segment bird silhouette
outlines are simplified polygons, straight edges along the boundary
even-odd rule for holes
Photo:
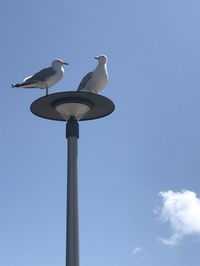
[[[14,87],[19,88],[17,87],[24,88],[35,88],[46,89],[46,95],[48,95],[48,89],[53,86],[62,79],[62,78],[64,74],[64,70],[63,65],[68,65],[68,63],[63,61],[59,59],[55,59],[57,60],[53,60],[50,67],[46,68],[45,68],[34,74],[25,78],[22,83],[13,84],[11,85],[14,89]]]
[[[108,82],[107,63],[108,60],[106,56],[104,55],[99,55],[94,58],[98,60],[98,64],[95,69],[91,72],[87,73],[82,79],[78,87],[77,91],[83,91],[97,93],[103,89],[107,83]]]

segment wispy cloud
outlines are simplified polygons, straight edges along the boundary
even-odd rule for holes
[[[161,238],[162,243],[168,245],[172,246],[177,245],[182,238],[187,235],[200,234],[200,198],[198,198],[195,192],[187,190],[179,192],[168,191],[164,192],[160,192],[159,195],[162,199],[162,205],[159,212],[159,215],[162,221],[170,223],[170,227],[172,231],[171,237],[167,239],[165,238]]]
[[[135,255],[142,252],[143,250],[143,248],[138,246],[136,247],[132,250],[131,254]]]

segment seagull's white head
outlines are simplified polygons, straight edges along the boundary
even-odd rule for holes
[[[107,64],[107,60],[108,60],[106,55],[99,55],[94,57],[96,58],[94,59],[97,59],[99,63],[105,64],[106,62]]]
[[[54,60],[53,60],[51,65],[53,66],[51,67],[58,67],[64,65],[70,65],[68,63],[63,61],[64,60],[58,59]]]

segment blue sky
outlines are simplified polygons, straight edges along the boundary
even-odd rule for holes
[[[115,113],[101,120],[80,123],[79,158],[80,255],[81,266],[115,265],[138,266],[199,265],[200,228],[199,224],[200,210],[200,165],[200,128],[199,124],[200,108],[200,33],[199,1],[173,0],[140,0],[108,1],[104,0],[66,1],[62,0],[52,1],[6,1],[1,2],[0,19],[1,43],[1,128],[0,132],[1,146],[0,175],[0,265],[13,266],[57,266],[65,264],[65,215],[66,181],[66,153],[65,124],[41,119],[32,115],[29,109],[32,102],[46,93],[40,90],[11,89],[10,85],[21,81],[25,77],[50,64],[53,59],[60,58],[71,63],[65,69],[65,77],[49,92],[67,91],[76,89],[83,75],[94,68],[96,64],[93,56],[104,53],[108,56],[109,83],[102,94],[112,99],[116,106]]]

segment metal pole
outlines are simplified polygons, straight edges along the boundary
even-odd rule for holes
[[[78,214],[78,189],[77,166],[77,159],[79,130],[79,126],[77,120],[72,116],[68,121],[66,127],[66,137],[68,141],[68,150],[67,173],[67,214],[66,237],[66,266],[79,266],[79,237]]]

